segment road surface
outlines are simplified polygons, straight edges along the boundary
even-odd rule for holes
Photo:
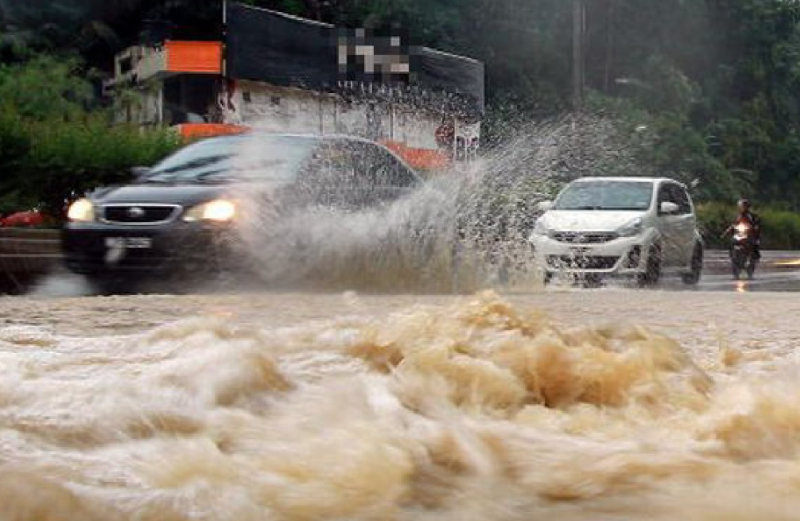
[[[733,280],[730,271],[730,262],[727,252],[717,251],[711,251],[706,254],[705,273],[701,283],[697,289],[704,291],[725,291],[748,292],[760,291],[781,292],[800,291],[800,252],[772,251],[765,251],[754,280],[738,281]],[[666,283],[664,287],[675,288],[675,284]]]

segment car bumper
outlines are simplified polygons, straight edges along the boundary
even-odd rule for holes
[[[196,223],[172,223],[168,225],[139,227],[112,225],[100,223],[69,223],[62,232],[62,248],[66,267],[76,273],[89,275],[146,273],[157,274],[168,272],[206,270],[227,265],[235,258],[232,232],[228,227],[208,226]]]
[[[650,242],[643,236],[617,238],[606,243],[579,244],[558,241],[547,236],[534,236],[531,240],[535,253],[537,265],[548,274],[593,274],[615,276],[634,276],[646,272],[646,258]]]

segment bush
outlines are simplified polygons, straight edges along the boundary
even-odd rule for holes
[[[785,250],[800,249],[800,214],[775,206],[767,206],[755,209],[762,220],[762,245],[764,249]],[[699,226],[706,242],[707,247],[718,248],[727,248],[727,242],[719,237],[735,218],[737,212],[735,203],[711,202],[699,204],[697,210]]]
[[[180,145],[179,136],[168,129],[141,130],[131,126],[114,126],[107,110],[96,107],[92,86],[79,73],[79,63],[75,60],[44,56],[35,56],[27,62],[0,66],[0,213],[38,208],[57,218],[62,217],[66,202],[94,187],[127,180],[129,167],[152,164]]]
[[[783,250],[791,250],[800,249],[800,214],[784,210],[774,209],[768,207],[760,213],[763,224],[763,240],[764,248],[768,249]]]
[[[168,129],[142,130],[129,126],[114,126],[102,115],[87,116],[80,120],[65,121],[55,119],[40,121],[19,118],[8,110],[0,114],[0,146],[10,142],[14,147],[0,151],[0,165],[4,171],[0,181],[0,212],[7,213],[11,211],[37,207],[56,217],[61,217],[68,201],[96,186],[121,182],[128,179],[130,167],[152,164],[179,146],[179,136]]]

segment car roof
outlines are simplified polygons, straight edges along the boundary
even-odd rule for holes
[[[229,139],[243,139],[257,137],[296,138],[323,141],[344,141],[359,142],[378,146],[385,148],[380,143],[364,138],[342,134],[327,134],[283,133],[260,132],[257,130],[240,133],[208,137],[200,141],[207,141]]]
[[[208,141],[228,139],[242,139],[256,137],[270,137],[306,139],[320,141],[347,141],[367,144],[375,146],[387,152],[406,168],[413,175],[420,179],[419,173],[412,167],[401,157],[396,153],[381,143],[368,139],[350,135],[342,134],[324,134],[296,133],[281,133],[263,132],[257,129],[240,133],[209,137],[199,141]]]

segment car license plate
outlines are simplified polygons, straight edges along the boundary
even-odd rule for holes
[[[152,248],[152,238],[148,237],[107,237],[105,240],[105,244],[108,249],[148,249]]]
[[[592,252],[591,248],[585,247],[572,247],[569,252],[573,255],[580,256],[584,256],[590,254]]]

